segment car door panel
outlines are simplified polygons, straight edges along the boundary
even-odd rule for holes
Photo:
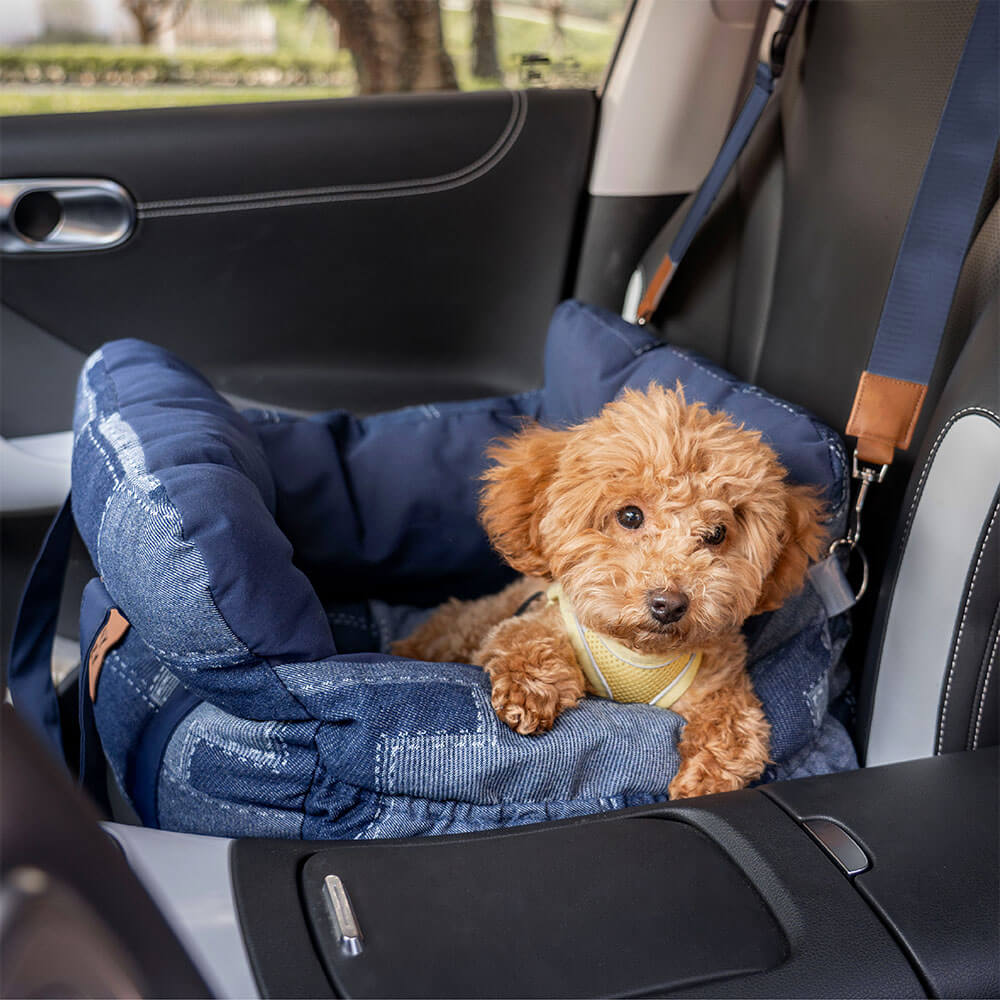
[[[6,120],[2,170],[4,177],[104,177],[121,184],[137,202],[135,234],[119,247],[96,252],[5,255],[2,303],[45,334],[84,353],[116,337],[136,336],[168,346],[236,396],[298,409],[377,409],[443,397],[457,398],[527,388],[539,379],[542,342],[549,313],[562,294],[581,210],[595,111],[594,94],[580,90],[417,95],[263,105],[14,118]],[[24,364],[17,357],[5,358],[17,380]],[[36,368],[46,353],[24,352]]]

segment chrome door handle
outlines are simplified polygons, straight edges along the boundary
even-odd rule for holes
[[[134,229],[136,216],[135,203],[127,191],[115,182],[103,179],[0,179],[0,253],[44,253],[109,249],[124,242]]]

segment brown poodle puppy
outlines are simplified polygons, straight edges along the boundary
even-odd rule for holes
[[[787,483],[785,470],[758,433],[737,427],[728,416],[685,401],[681,388],[671,392],[653,383],[645,393],[628,390],[593,419],[562,432],[533,426],[491,447],[480,516],[494,546],[523,577],[498,594],[471,602],[449,601],[412,635],[393,646],[397,654],[427,660],[479,663],[492,678],[492,703],[500,718],[520,734],[549,730],[560,712],[575,705],[585,693],[668,706],[687,720],[680,744],[681,766],[668,791],[675,798],[735,790],[760,776],[769,758],[769,727],[746,671],[746,646],[740,627],[750,615],[775,608],[802,586],[807,568],[823,549],[822,506],[813,489]]]

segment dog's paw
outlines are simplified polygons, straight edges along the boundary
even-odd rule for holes
[[[682,745],[682,763],[668,790],[671,799],[688,798],[738,790],[742,789],[762,775],[767,761],[767,743],[752,740],[756,753],[742,758],[734,755],[724,763],[711,753],[698,752],[686,757]]]
[[[711,771],[683,766],[668,787],[670,800],[694,797],[744,789],[750,779],[722,770]]]
[[[522,674],[504,673],[493,678],[492,695],[492,705],[499,718],[515,731],[523,735],[539,734],[551,729],[561,709],[561,698],[559,687]]]

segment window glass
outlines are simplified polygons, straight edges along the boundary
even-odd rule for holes
[[[391,92],[533,86],[596,87],[609,63],[631,0],[239,0],[0,0],[0,114],[23,114],[332,97]]]

